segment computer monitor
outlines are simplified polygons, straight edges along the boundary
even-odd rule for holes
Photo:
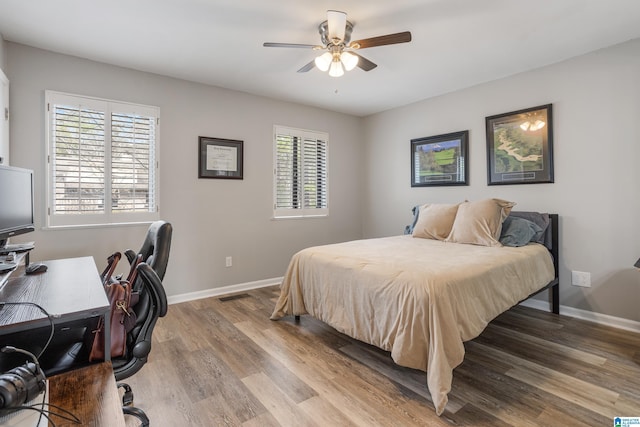
[[[0,165],[0,250],[4,249],[8,239],[14,236],[30,232],[35,231],[34,216],[34,192],[33,171],[31,170],[14,167]]]

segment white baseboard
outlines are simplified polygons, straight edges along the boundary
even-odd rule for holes
[[[560,314],[571,317],[593,322],[604,325],[626,330],[633,332],[640,333],[640,322],[608,315],[575,308],[566,306],[560,305]],[[520,303],[521,305],[545,311],[550,311],[549,304],[547,301],[533,299],[529,299]]]
[[[283,277],[279,277],[215,288],[168,297],[168,303],[173,304],[211,297],[219,296],[271,286],[282,284]],[[640,333],[640,322],[598,313],[583,310],[561,305],[560,312],[563,315],[593,322],[638,333]],[[519,303],[524,306],[545,311],[551,311],[547,301],[532,299]]]
[[[251,290],[270,286],[282,284],[283,277],[279,277],[277,278],[267,279],[239,284],[221,287],[200,291],[172,296],[168,297],[168,303],[173,304],[211,297],[213,297]]]

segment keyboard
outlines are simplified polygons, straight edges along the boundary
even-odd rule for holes
[[[0,274],[1,274],[14,270],[17,266],[17,264],[12,262],[2,262],[4,263],[0,263]]]
[[[35,246],[33,242],[25,242],[27,243],[9,244],[5,245],[4,247],[0,248],[0,254],[2,255],[7,254],[11,252],[23,252],[33,250]]]

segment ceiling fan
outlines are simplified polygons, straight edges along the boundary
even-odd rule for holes
[[[322,45],[264,42],[263,47],[308,48],[325,52],[298,70],[299,73],[306,72],[316,67],[322,71],[329,71],[329,76],[338,77],[343,75],[345,70],[350,71],[357,66],[365,71],[373,70],[377,65],[355,52],[359,49],[410,42],[412,34],[408,31],[369,38],[354,41],[350,41],[353,28],[353,24],[347,20],[347,13],[339,11],[327,10],[327,20],[319,24],[319,29]]]

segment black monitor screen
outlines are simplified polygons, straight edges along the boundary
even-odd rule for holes
[[[4,166],[0,166],[0,248],[5,240],[12,236],[32,231],[34,230],[33,187],[33,171],[19,168]]]

